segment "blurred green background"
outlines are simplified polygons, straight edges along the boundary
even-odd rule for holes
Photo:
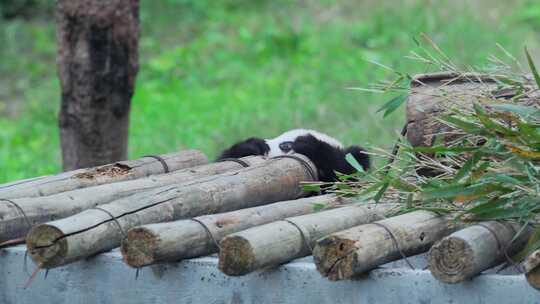
[[[417,46],[412,40],[424,31],[451,57],[464,65],[487,66],[489,54],[503,56],[496,42],[521,59],[525,44],[538,55],[540,39],[540,4],[536,1],[479,0],[475,1],[422,1],[366,0],[362,1],[208,0],[141,0],[140,68],[132,110],[130,136],[130,158],[190,148],[200,149],[213,158],[220,150],[238,140],[249,136],[272,137],[287,129],[300,127],[317,129],[330,134],[346,143],[387,148],[391,146],[404,121],[403,109],[384,119],[376,110],[392,96],[348,90],[347,87],[364,87],[392,76],[390,72],[367,61],[377,61],[411,74],[428,71],[431,67],[403,58]],[[56,119],[60,96],[55,64],[56,48],[55,41],[54,2],[45,0],[0,0],[0,7],[4,16],[0,23],[0,182],[59,172],[61,160]],[[29,9],[12,6],[23,2],[33,3]]]

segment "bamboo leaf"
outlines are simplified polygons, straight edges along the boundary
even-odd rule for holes
[[[491,105],[491,107],[498,110],[511,112],[519,115],[525,117],[539,117],[540,115],[540,110],[534,107],[530,106],[525,106],[514,104],[508,104],[504,103],[506,104],[499,104]]]
[[[458,171],[455,176],[453,180],[455,181],[453,182],[458,182],[463,178],[470,173],[476,164],[480,161],[482,154],[479,152],[475,152],[463,165]]]
[[[387,116],[393,112],[406,101],[408,95],[404,94],[400,95],[393,98],[382,106],[377,111],[377,113],[383,111],[384,111],[383,117]]]
[[[475,214],[479,214],[491,211],[497,209],[499,209],[505,205],[509,202],[509,199],[505,199],[495,198],[484,203],[476,205],[476,206],[467,210],[467,213]]]
[[[534,77],[536,83],[539,89],[540,89],[540,76],[537,70],[533,60],[529,53],[527,48],[525,47],[524,49],[528,63],[530,69]]]
[[[327,208],[327,205],[322,203],[317,203],[313,205],[313,210],[316,212],[320,211]]]
[[[475,134],[477,134],[482,131],[482,130],[479,125],[463,120],[453,116],[442,116],[440,119],[445,122],[450,124],[468,133]]]
[[[530,236],[526,245],[521,251],[512,257],[513,261],[519,262],[523,261],[529,254],[538,249],[540,249],[540,228],[536,228]]]
[[[312,184],[303,184],[302,187],[304,191],[313,192],[317,192],[321,191],[321,187],[320,185]]]
[[[386,182],[384,183],[383,183],[381,187],[374,197],[375,198],[373,198],[376,203],[378,203],[388,188],[390,183]]]
[[[349,164],[359,172],[365,172],[363,168],[358,162],[354,156],[350,153],[347,153],[345,157],[345,158]]]
[[[523,149],[509,144],[507,144],[506,147],[509,150],[513,153],[519,155],[520,157],[534,159],[540,159],[540,152],[536,151],[532,151]]]
[[[491,194],[495,192],[503,192],[509,189],[494,183],[489,184],[475,184],[470,186],[459,184],[454,184],[446,187],[428,191],[423,192],[421,196],[425,199],[451,199],[460,197],[462,199],[473,199],[473,198],[488,194]]]
[[[471,152],[476,151],[480,149],[480,147],[456,147],[438,146],[435,146],[431,147],[413,147],[415,148],[409,147],[405,148],[404,150],[411,152],[420,153],[442,153],[440,154],[449,153],[454,153]]]

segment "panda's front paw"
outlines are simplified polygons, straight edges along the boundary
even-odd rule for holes
[[[306,156],[311,159],[321,152],[321,142],[312,135],[299,136],[293,143],[292,150],[295,152]]]

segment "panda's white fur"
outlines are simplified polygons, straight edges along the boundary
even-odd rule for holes
[[[343,144],[337,140],[323,133],[314,130],[308,129],[292,129],[272,139],[264,139],[270,150],[265,154],[269,157],[273,157],[281,155],[293,153],[295,151],[284,152],[280,149],[279,145],[284,142],[294,142],[298,137],[310,134],[319,140],[327,143],[337,148],[341,149],[343,148]]]

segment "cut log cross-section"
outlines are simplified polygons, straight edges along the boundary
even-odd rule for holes
[[[228,275],[236,276],[243,275],[264,267],[278,265],[300,257],[309,255],[314,242],[325,235],[361,224],[379,220],[396,205],[390,204],[366,204],[358,203],[357,205],[330,210],[312,214],[294,217],[245,230],[225,237],[220,243],[221,249],[219,255],[219,267],[221,271]]]
[[[453,231],[451,221],[432,212],[424,211],[416,211],[379,221],[373,224],[366,224],[332,234],[317,241],[313,253],[315,263],[319,272],[330,280],[343,280],[359,275],[380,265],[408,256],[417,254],[427,251],[434,242],[449,234]]]
[[[428,257],[429,268],[433,276],[440,281],[447,283],[458,283],[477,275],[484,271],[501,263],[520,250],[525,245],[530,234],[531,230],[527,228],[521,230],[521,225],[517,223],[510,223],[491,221],[471,226],[458,231],[444,238],[435,244],[430,250]],[[516,234],[520,230],[523,232],[512,242]]]
[[[111,203],[99,206],[99,209],[91,209],[67,218],[35,226],[28,234],[26,240],[29,253],[33,260],[44,268],[57,267],[119,246],[124,233],[129,229],[141,225],[168,221],[202,215],[241,209],[300,197],[306,194],[301,185],[301,181],[313,181],[314,177],[309,172],[318,172],[311,162],[302,155],[296,155],[297,159],[285,158],[269,160],[265,163],[229,173],[225,173],[177,186],[165,186],[118,200]]]
[[[533,287],[540,290],[540,249],[534,251],[524,260],[522,264],[528,283]]]
[[[216,243],[229,234],[285,218],[316,212],[320,207],[331,208],[351,202],[353,200],[331,195],[318,196],[274,203],[267,205],[212,215],[206,215],[190,219],[165,223],[151,224],[133,228],[128,231],[127,236],[122,243],[121,251],[125,262],[132,267],[141,267],[160,262],[173,261],[212,254],[218,251]]]

